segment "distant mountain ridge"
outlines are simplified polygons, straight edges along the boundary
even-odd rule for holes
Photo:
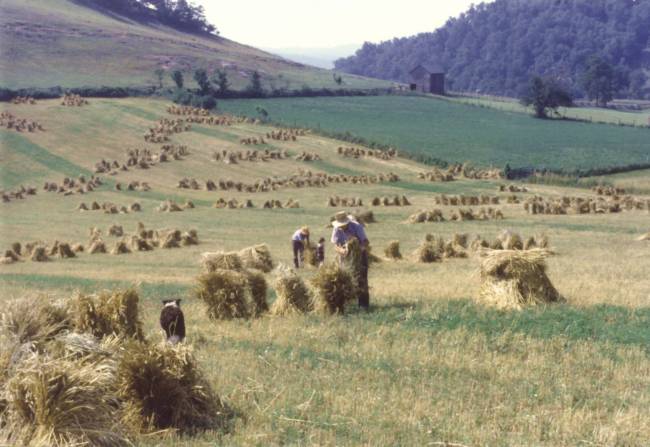
[[[326,69],[334,69],[334,62],[338,59],[352,55],[361,47],[361,44],[352,44],[350,45],[342,45],[331,47],[297,47],[275,48],[262,48],[266,51],[276,54],[293,61]]]
[[[451,19],[442,27],[433,32],[405,38],[398,38],[377,44],[366,43],[355,55],[335,61],[336,69],[355,74],[399,81],[408,81],[408,72],[419,63],[440,63],[445,67],[451,90],[513,96],[519,93],[533,74],[551,76],[562,81],[578,95],[582,94],[579,81],[587,59],[594,55],[603,56],[623,72],[629,82],[624,95],[637,98],[650,97],[648,79],[650,72],[650,0],[497,0],[492,3],[473,6],[458,18]]]

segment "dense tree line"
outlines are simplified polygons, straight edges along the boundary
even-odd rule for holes
[[[451,90],[513,96],[521,93],[534,75],[552,78],[564,85],[576,96],[586,96],[582,80],[589,60],[597,56],[609,62],[616,70],[621,94],[632,97],[650,97],[645,70],[650,68],[650,0],[497,0],[492,3],[473,6],[458,18],[451,19],[439,30],[410,37],[394,39],[377,44],[367,43],[353,56],[335,61],[336,69],[350,73],[407,82],[409,71],[419,63],[441,64],[446,70]]]
[[[201,33],[217,34],[216,27],[208,22],[205,16],[204,8],[201,6],[196,6],[186,0],[81,0],[81,2],[91,6],[96,6],[118,14],[138,20],[146,20],[156,21],[182,31]]]

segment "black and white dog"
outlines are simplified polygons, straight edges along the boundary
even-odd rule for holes
[[[160,317],[160,323],[163,330],[165,331],[168,342],[175,344],[183,341],[185,337],[186,333],[185,329],[184,316],[180,306],[181,299],[168,299],[163,301],[163,308]]]

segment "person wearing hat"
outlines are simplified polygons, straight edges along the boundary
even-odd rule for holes
[[[368,253],[369,241],[366,235],[363,225],[358,222],[344,210],[336,213],[334,221],[332,223],[333,229],[331,241],[335,246],[336,251],[342,261],[348,254],[347,243],[351,238],[355,238],[359,241],[359,245],[361,250],[361,256],[359,270],[359,287],[360,293],[358,297],[358,302],[360,307],[367,309],[369,308],[368,263]]]
[[[295,231],[292,237],[292,245],[294,260],[294,264],[296,268],[300,268],[301,264],[303,263],[304,257],[305,244],[309,244],[309,237],[310,233],[308,227],[305,226]]]

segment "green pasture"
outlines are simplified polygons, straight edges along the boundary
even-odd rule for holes
[[[252,116],[256,116],[256,107],[261,106],[268,112],[271,121],[340,133],[348,132],[368,140],[394,146],[415,155],[429,156],[452,162],[471,162],[479,165],[502,167],[507,163],[512,167],[533,167],[572,170],[650,162],[650,129],[626,127],[557,120],[536,120],[524,114],[477,107],[425,97],[395,96],[376,97],[310,98],[220,101],[219,110]]]

